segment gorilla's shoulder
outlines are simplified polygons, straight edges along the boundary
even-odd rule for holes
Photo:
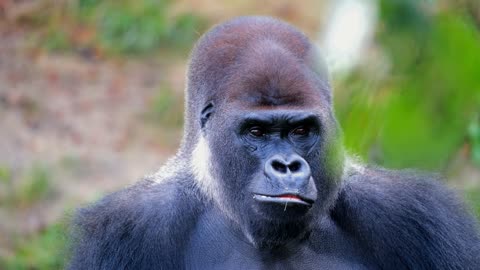
[[[332,212],[333,217],[343,229],[354,236],[382,262],[385,269],[393,269],[414,268],[414,266],[423,266],[427,269],[433,269],[439,266],[443,269],[470,269],[478,266],[480,262],[480,238],[477,234],[476,224],[455,193],[444,185],[439,176],[407,170],[399,171],[365,167],[347,174],[345,181],[336,204]]]
[[[158,183],[149,177],[130,187],[111,194],[99,201],[78,211],[73,221],[72,238],[75,244],[74,257],[71,261],[70,268],[75,269],[141,269],[145,266],[154,267],[160,263],[171,262],[179,255],[178,250],[181,250],[190,229],[194,226],[199,206],[198,199],[195,194],[191,194],[194,188],[184,186],[189,184],[181,179],[167,179]]]

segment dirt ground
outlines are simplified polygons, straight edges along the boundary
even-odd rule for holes
[[[184,67],[164,69],[161,63],[150,61],[93,60],[77,55],[61,56],[37,52],[28,46],[28,33],[16,29],[1,29],[0,37],[0,165],[10,169],[14,186],[21,185],[23,174],[35,165],[48,168],[53,191],[47,198],[26,207],[0,207],[0,247],[4,247],[15,235],[35,232],[63,215],[66,208],[74,208],[80,204],[98,197],[105,192],[111,191],[132,183],[160,166],[167,156],[174,152],[181,135],[181,130],[167,131],[143,120],[152,98],[159,90],[159,86],[167,81],[177,91],[182,91]]]

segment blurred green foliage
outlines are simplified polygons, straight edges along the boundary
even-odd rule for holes
[[[40,270],[63,269],[65,262],[68,248],[66,238],[67,226],[63,224],[55,224],[46,228],[38,234],[30,236],[18,238],[15,242],[16,249],[13,257],[0,258],[0,269],[25,270],[33,269]]]
[[[183,124],[183,112],[184,108],[183,101],[183,93],[176,92],[167,86],[163,86],[157,93],[153,98],[151,103],[149,107],[150,109],[147,114],[147,119],[152,122],[156,125],[167,127],[181,127]]]
[[[23,182],[14,199],[16,203],[23,204],[30,204],[35,202],[41,199],[46,197],[52,191],[50,171],[46,167],[40,166],[34,166],[27,174]]]
[[[43,41],[42,46],[46,49],[50,51],[65,51],[69,49],[72,45],[70,41],[67,33],[62,29],[58,29],[55,27],[51,27],[51,28],[47,30],[46,35],[45,34],[46,38]]]
[[[26,207],[31,205],[47,197],[53,192],[53,188],[51,184],[51,177],[50,170],[44,166],[36,165],[22,173],[18,179],[14,179],[10,169],[7,167],[0,167],[0,186],[5,192],[0,193],[0,203],[7,206]]]
[[[6,166],[0,165],[0,183],[9,184],[12,178],[12,174],[10,168]]]
[[[118,54],[147,53],[160,48],[180,49],[189,47],[204,29],[207,24],[205,19],[192,13],[171,14],[170,1],[166,0],[106,0],[102,1],[96,0],[77,0],[69,1],[67,6],[51,6],[47,32],[41,37],[43,48],[54,51],[64,51],[78,46],[82,47],[87,46],[97,47],[104,52]],[[74,33],[80,28],[91,34],[92,38],[85,40],[79,40]]]
[[[480,195],[480,189],[470,189],[472,190],[467,190],[466,195],[466,199],[469,204],[472,208],[478,219],[480,220],[480,199],[479,201]]]
[[[479,166],[480,166],[480,118],[478,114],[476,116],[472,118],[471,122],[468,129],[469,140],[471,141],[472,148],[471,153],[471,157],[474,162]]]
[[[113,3],[105,7],[99,15],[98,28],[100,41],[105,47],[124,52],[134,52],[149,51],[159,46],[160,42],[168,40],[169,26],[167,22],[165,6],[167,4],[163,2],[145,1],[139,1],[133,4]],[[143,3],[138,6],[138,2]]]
[[[480,39],[479,32],[470,16],[457,9],[444,10],[431,15],[422,9],[422,1],[382,1],[380,9],[381,27],[377,34],[377,39],[391,62],[390,74],[378,80],[370,80],[359,70],[340,83],[341,92],[347,91],[336,98],[336,108],[345,132],[347,148],[367,159],[388,167],[400,168],[405,167],[420,167],[424,169],[442,169],[464,144],[468,143],[472,150],[474,159],[478,149],[478,136],[475,128],[478,124],[478,117],[468,126],[475,114],[480,112],[480,81],[478,77],[480,70]]]

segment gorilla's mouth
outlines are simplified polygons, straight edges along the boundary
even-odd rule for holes
[[[256,200],[260,202],[276,203],[283,204],[293,203],[296,204],[300,204],[311,207],[314,202],[314,200],[306,198],[300,195],[296,194],[288,194],[274,195],[258,194],[254,194],[253,197]]]

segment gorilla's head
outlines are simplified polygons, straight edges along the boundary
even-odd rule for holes
[[[291,26],[271,18],[259,17],[242,17],[215,27],[201,38],[192,53],[188,75],[186,129],[181,151],[190,158],[197,184],[207,198],[212,200],[228,218],[238,224],[251,240],[260,245],[275,245],[306,232],[313,219],[320,218],[328,210],[336,196],[343,165],[343,156],[338,128],[332,110],[331,92],[325,70],[313,46],[303,34]]]

